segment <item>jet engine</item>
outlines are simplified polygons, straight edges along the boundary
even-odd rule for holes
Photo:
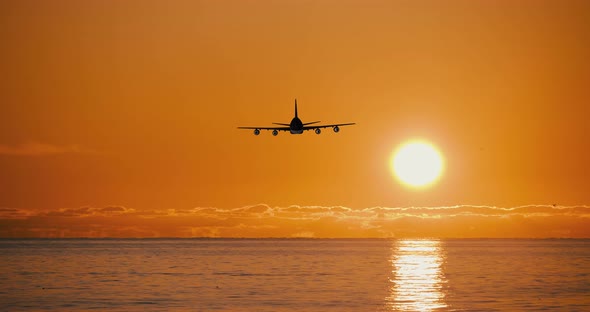
[[[273,136],[277,136],[278,135],[278,131],[277,130],[273,130],[272,133]]]
[[[259,129],[255,129],[254,131],[254,135],[259,135],[260,134],[260,130]]]
[[[340,129],[338,126],[334,126],[333,129],[333,131],[337,133],[338,131],[339,133]]]
[[[321,133],[321,129],[320,128],[316,128],[315,131],[315,133],[319,135]]]

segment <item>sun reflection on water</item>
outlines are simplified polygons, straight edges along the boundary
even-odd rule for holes
[[[445,257],[441,242],[437,240],[398,240],[393,244],[391,260],[392,270],[390,298],[389,296],[388,300],[393,311],[403,310],[410,311],[430,311],[446,308],[444,287],[446,280],[441,268],[443,262]]]

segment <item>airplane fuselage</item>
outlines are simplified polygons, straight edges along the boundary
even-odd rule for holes
[[[303,132],[303,124],[301,120],[297,117],[294,117],[290,123],[290,133],[293,134],[302,134]]]

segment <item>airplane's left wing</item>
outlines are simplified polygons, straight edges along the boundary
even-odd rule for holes
[[[285,131],[289,131],[290,129],[290,127],[236,127],[239,129],[250,129],[267,130],[272,130]]]
[[[248,129],[252,130],[253,128],[255,136],[260,134],[260,130],[271,130],[274,132],[272,133],[275,137],[277,135],[279,131],[290,131],[290,127],[284,127],[286,126],[282,127],[236,127],[239,129]]]

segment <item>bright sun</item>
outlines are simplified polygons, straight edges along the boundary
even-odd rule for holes
[[[398,179],[405,184],[415,187],[422,187],[427,186],[435,182],[441,176],[443,169],[443,157],[432,144],[422,141],[411,141],[403,144],[395,151],[391,160],[391,165],[393,172]]]

